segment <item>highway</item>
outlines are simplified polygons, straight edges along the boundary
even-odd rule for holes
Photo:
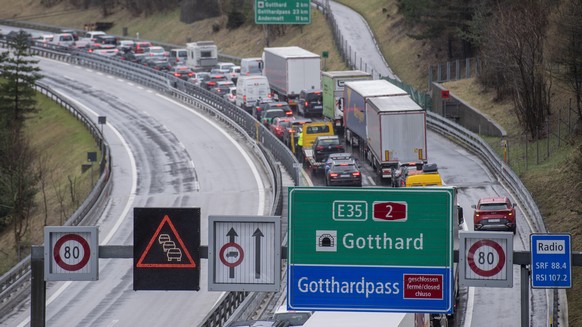
[[[216,122],[160,94],[120,79],[93,71],[49,60],[42,59],[40,65],[46,77],[44,81],[82,107],[96,121],[98,116],[107,116],[104,132],[112,151],[114,187],[107,207],[98,220],[101,245],[131,245],[133,241],[133,207],[200,207],[202,215],[201,224],[201,244],[207,244],[207,215],[266,215],[270,209],[271,197],[269,181],[242,138],[222,127]],[[133,291],[132,260],[110,259],[100,261],[99,282],[52,282],[47,285],[47,326],[195,326],[201,323],[206,314],[221,296],[222,292],[207,292],[206,259],[201,262],[201,291],[194,292]],[[27,302],[16,312],[0,320],[3,326],[27,326],[30,313]]]

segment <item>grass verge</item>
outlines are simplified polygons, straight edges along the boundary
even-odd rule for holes
[[[38,245],[43,243],[43,233],[45,225],[62,225],[66,220],[84,200],[92,188],[91,173],[94,181],[98,179],[98,166],[82,174],[81,165],[87,162],[87,152],[97,152],[100,158],[100,152],[94,140],[83,124],[72,116],[69,112],[58,105],[44,95],[37,94],[37,107],[39,111],[26,122],[26,132],[37,155],[36,167],[43,167],[44,175],[44,187],[40,184],[31,218],[29,228],[22,245],[22,253],[23,257],[29,254],[31,245]],[[0,273],[7,272],[18,260],[13,230],[9,228],[0,234]]]

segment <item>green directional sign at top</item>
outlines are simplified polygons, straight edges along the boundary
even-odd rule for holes
[[[311,24],[311,9],[309,0],[255,0],[255,24]]]
[[[298,187],[289,189],[289,264],[371,266],[453,267],[453,225],[455,210],[455,192],[453,188],[364,188],[360,189],[348,188],[309,188]]]

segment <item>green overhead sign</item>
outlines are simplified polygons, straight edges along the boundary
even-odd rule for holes
[[[453,240],[456,201],[454,188],[448,187],[430,188],[346,188],[296,187],[289,190],[289,231],[287,295],[288,308],[292,310],[320,310],[453,313]]]
[[[255,0],[255,24],[311,24],[311,9],[309,0]]]
[[[418,266],[452,266],[453,240],[454,189],[450,188],[364,188],[360,189],[348,188],[292,188],[289,193],[289,213],[290,255],[289,260],[291,264],[328,264]]]

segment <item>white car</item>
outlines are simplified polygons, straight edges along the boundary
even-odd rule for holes
[[[227,74],[230,68],[236,66],[234,63],[230,62],[219,62],[212,68],[218,73]]]
[[[235,104],[236,100],[236,86],[233,86],[229,87],[229,90],[225,96],[226,99],[230,102],[234,104]]]
[[[226,74],[229,79],[234,83],[236,84],[238,77],[240,76],[241,68],[240,66],[231,66]]]
[[[51,43],[54,37],[54,35],[52,34],[43,34],[34,39],[38,45],[46,47],[49,43]]]

